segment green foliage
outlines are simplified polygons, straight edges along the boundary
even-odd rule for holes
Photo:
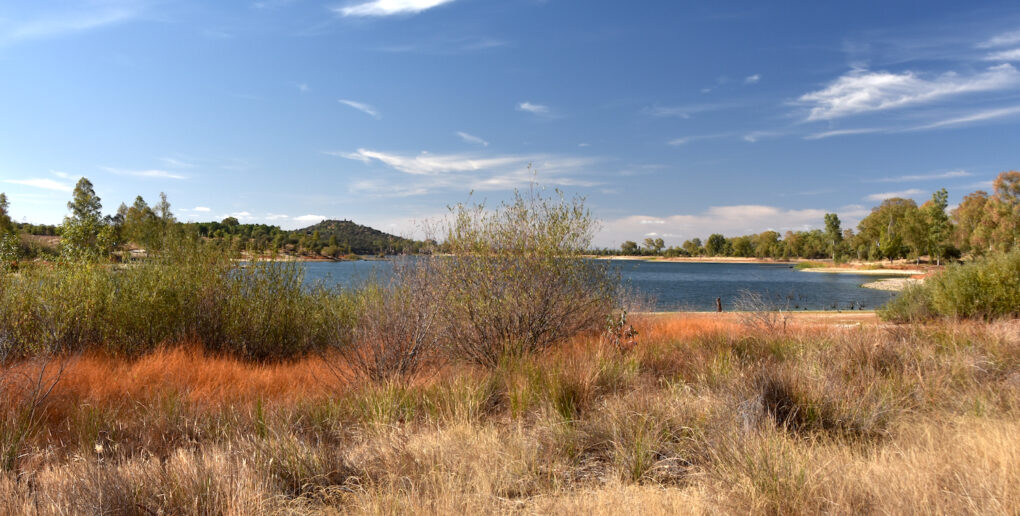
[[[831,252],[833,260],[835,261],[840,242],[842,244],[843,236],[841,230],[841,223],[836,213],[828,213],[824,215],[825,227],[825,232],[827,237],[830,242]]]
[[[0,234],[14,232],[14,226],[8,212],[9,202],[5,193],[0,192]]]
[[[14,268],[20,256],[20,243],[18,237],[12,232],[0,232],[0,274]]]
[[[454,357],[494,368],[509,356],[518,356],[546,349],[580,332],[599,328],[615,304],[617,282],[606,263],[582,258],[582,254],[589,246],[595,227],[594,221],[580,198],[567,199],[557,190],[555,197],[544,197],[534,186],[525,192],[515,192],[513,200],[490,212],[482,205],[467,206],[460,204],[452,208],[452,219],[448,225],[446,243],[452,256],[436,257],[432,274],[447,336],[444,343]]]
[[[930,288],[922,284],[914,284],[906,287],[878,311],[880,316],[886,320],[902,323],[911,323],[929,321],[938,315],[932,303]]]
[[[708,255],[713,256],[718,256],[723,255],[726,247],[726,240],[724,236],[720,234],[711,234],[705,245],[705,250]]]
[[[16,276],[0,276],[0,345],[5,353],[20,357],[45,352],[99,349],[116,354],[137,355],[166,344],[196,341],[211,350],[252,359],[282,359],[301,355],[345,339],[355,313],[353,299],[346,293],[302,286],[301,270],[293,263],[255,263],[239,270],[220,247],[189,240],[176,240],[168,249],[143,263],[117,267],[86,263],[49,268],[34,268]]]
[[[996,254],[981,258],[970,263],[950,265],[945,271],[929,279],[922,285],[907,290],[891,301],[881,313],[884,318],[899,322],[917,321],[935,317],[993,319],[1020,316],[1020,249],[1007,254]]]
[[[83,176],[78,182],[73,192],[73,199],[67,205],[72,215],[65,217],[61,232],[61,258],[68,262],[94,262],[106,257],[114,242],[114,232],[102,219],[100,198],[96,195],[91,182]]]
[[[945,211],[948,204],[948,194],[945,188],[933,193],[931,201],[922,207],[927,226],[926,242],[929,256],[941,263],[941,259],[946,256],[946,249],[951,233],[951,224],[948,216]]]

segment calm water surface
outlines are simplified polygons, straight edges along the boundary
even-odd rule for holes
[[[799,271],[786,264],[754,264],[653,262],[616,260],[611,263],[618,269],[624,282],[641,297],[648,298],[657,310],[715,310],[715,298],[721,298],[725,309],[732,309],[734,300],[745,290],[757,292],[778,304],[792,309],[823,310],[860,308],[875,309],[893,297],[893,293],[860,287],[864,283],[877,280],[879,276],[844,274],[830,274]],[[306,282],[351,287],[373,276],[387,277],[392,265],[387,261],[360,261],[356,262],[303,262]]]

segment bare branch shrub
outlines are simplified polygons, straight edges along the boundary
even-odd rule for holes
[[[350,343],[338,343],[324,355],[327,364],[335,374],[347,380],[364,379],[376,381],[409,380],[419,374],[425,361],[434,360],[440,336],[440,306],[434,298],[432,263],[427,259],[404,258],[395,262],[392,276],[386,284],[369,284],[361,292],[361,309]],[[342,359],[342,364],[334,360],[336,356]]]
[[[776,301],[769,299],[768,295],[760,292],[742,289],[734,302],[741,323],[750,329],[760,331],[771,334],[776,333],[785,333],[790,317],[787,306]]]

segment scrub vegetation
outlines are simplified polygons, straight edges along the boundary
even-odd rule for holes
[[[0,277],[0,513],[51,514],[588,513],[893,513],[1016,514],[1020,502],[1020,330],[1013,311],[945,309],[975,305],[967,292],[1015,272],[1016,253],[948,269],[930,288],[929,314],[903,326],[879,321],[871,314],[787,315],[748,295],[743,314],[635,314],[622,311],[618,281],[603,261],[583,259],[596,225],[581,200],[530,188],[501,206],[457,205],[438,233],[446,252],[400,258],[392,275],[347,291],[306,285],[294,263],[253,261],[239,265],[219,241],[180,231],[164,201],[151,227],[147,258],[117,264],[118,229],[104,221],[88,182],[79,183],[62,235],[72,235],[53,262],[10,261]],[[1003,283],[993,299],[1016,293]]]

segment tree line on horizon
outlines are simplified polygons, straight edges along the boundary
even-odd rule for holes
[[[180,222],[173,214],[165,193],[160,193],[160,200],[151,207],[140,194],[130,206],[122,202],[114,214],[103,215],[101,201],[90,181],[83,177],[77,182],[68,205],[69,214],[60,225],[15,223],[9,215],[9,201],[4,193],[0,193],[0,267],[9,267],[22,259],[41,257],[57,258],[66,261],[95,261],[105,258],[120,260],[131,250],[159,251],[166,246],[169,239],[191,236],[213,241],[238,254],[245,252],[261,255],[280,253],[329,258],[337,258],[350,255],[389,254],[404,252],[418,252],[424,243],[398,237],[348,221],[324,221],[308,228],[289,231],[267,224],[243,224],[235,217],[228,217],[218,222]],[[48,244],[34,237],[59,237],[59,245]]]
[[[771,259],[796,258],[846,260],[912,259],[918,261],[924,256],[937,263],[967,255],[977,256],[1016,248],[1020,234],[1020,171],[1002,172],[993,183],[992,194],[981,190],[968,194],[949,214],[946,189],[935,192],[932,198],[919,206],[914,200],[895,197],[882,202],[853,229],[843,228],[836,213],[825,214],[825,228],[779,233],[771,230],[756,234],[729,237],[716,233],[703,240],[694,237],[677,246],[666,247],[662,238],[645,238],[643,242],[625,241],[619,249],[593,249],[593,255],[748,257]],[[0,262],[5,267],[22,259],[48,255],[71,261],[96,260],[105,257],[119,259],[130,249],[160,250],[168,238],[189,235],[214,241],[237,253],[274,254],[278,253],[332,258],[355,254],[386,254],[421,251],[428,243],[404,239],[346,221],[326,221],[301,230],[289,231],[266,224],[242,224],[233,216],[218,222],[180,222],[174,217],[165,194],[152,207],[139,195],[131,206],[122,203],[114,214],[103,216],[101,202],[88,178],[80,178],[67,205],[70,213],[60,226],[14,223],[8,212],[9,205],[6,195],[0,192]],[[48,248],[25,236],[60,236],[60,246]]]
[[[945,187],[933,193],[932,198],[919,206],[914,200],[896,197],[885,200],[860,221],[856,230],[841,227],[841,222],[835,213],[825,214],[825,229],[778,232],[769,230],[756,234],[728,237],[718,233],[710,235],[707,239],[691,238],[680,245],[667,247],[662,238],[647,237],[642,243],[627,240],[617,249],[598,249],[593,252],[599,255],[659,256],[672,257],[748,257],[772,259],[789,259],[793,258],[847,260],[891,260],[908,258],[917,261],[923,256],[936,263],[966,255],[978,256],[998,251],[1007,252],[1018,247],[1020,236],[1020,172],[1008,171],[1000,174],[993,183],[992,193],[981,190],[968,194],[955,209],[947,214],[948,196]]]

